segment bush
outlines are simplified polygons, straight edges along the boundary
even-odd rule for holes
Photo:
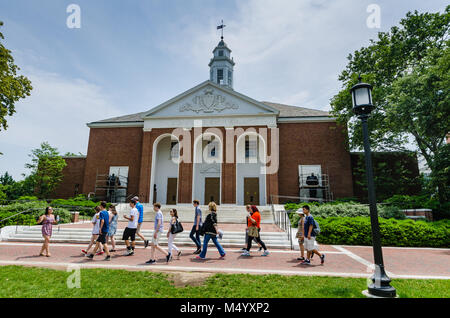
[[[80,195],[76,197],[71,199],[57,199],[50,202],[53,207],[65,208],[71,211],[76,211],[80,212],[80,215],[93,216],[95,212],[94,208],[99,205],[100,205],[100,201],[96,202],[89,200],[83,195]],[[107,203],[107,210],[111,204],[112,203]]]
[[[19,203],[14,203],[6,206],[0,207],[0,221],[12,216],[20,212],[27,211],[27,212],[18,215],[1,223],[0,227],[19,224],[20,225],[35,225],[39,217],[40,216],[45,213],[45,208],[49,205],[44,201],[35,201],[31,202]],[[60,223],[69,223],[71,220],[71,216],[70,212],[66,209],[60,208],[54,208],[54,214],[60,216]]]
[[[433,219],[437,220],[444,219],[450,219],[450,202],[440,203],[437,199],[433,198],[429,195],[412,196],[404,195],[395,195],[390,198],[385,200],[384,203],[397,206],[401,209],[431,209],[433,212]]]
[[[437,222],[431,222],[407,220],[384,219],[380,218],[379,221],[380,225],[381,241],[383,246],[416,247],[434,247],[447,248],[450,244],[450,221],[444,220]],[[321,233],[317,238],[318,242],[325,244],[366,245],[368,246],[372,245],[372,239],[370,218],[364,217],[332,217],[328,218],[316,218],[320,225]]]
[[[362,217],[360,216],[369,217],[370,215],[370,211],[369,206],[360,204],[353,202],[348,203],[342,203],[310,205],[311,213],[314,217],[326,218],[331,217]],[[379,217],[386,218],[404,219],[405,217],[404,213],[400,211],[400,209],[395,206],[391,206],[378,204],[377,207]],[[291,222],[293,227],[297,227],[299,217],[297,213],[290,213]],[[304,205],[302,203],[297,206],[291,204],[288,206],[292,209],[288,209],[286,204],[285,208],[287,211],[292,210],[296,210]]]

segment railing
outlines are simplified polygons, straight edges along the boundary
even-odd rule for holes
[[[288,212],[283,208],[283,210],[278,209],[276,210],[273,204],[271,205],[275,224],[287,234],[288,236],[289,241],[291,250],[293,250],[294,249],[292,237],[292,232],[291,221],[290,221]]]

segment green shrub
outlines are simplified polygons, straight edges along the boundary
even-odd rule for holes
[[[431,209],[433,212],[433,219],[437,220],[444,219],[450,219],[450,202],[440,203],[437,199],[433,198],[429,195],[412,196],[404,195],[395,195],[390,198],[383,201],[388,204],[397,206],[401,209],[418,209],[422,208],[427,209]]]
[[[80,215],[93,216],[95,212],[94,208],[99,205],[100,205],[100,201],[96,202],[89,200],[83,195],[80,195],[71,199],[56,199],[50,202],[53,207],[65,208],[71,211],[76,211],[80,212]],[[107,203],[107,210],[111,204],[112,203]]]
[[[370,211],[369,206],[360,204],[353,202],[349,203],[320,204],[310,205],[311,213],[314,217],[326,218],[331,217],[370,217]],[[399,219],[404,219],[405,217],[404,213],[396,206],[384,205],[378,204],[377,206],[379,218],[380,217],[388,219],[392,218]],[[290,219],[293,227],[297,227],[299,217],[297,213],[290,213]],[[304,204],[295,205],[290,203],[289,205],[285,205],[285,210],[294,212]]]
[[[450,246],[450,221],[444,220],[437,222],[431,222],[407,220],[400,220],[379,218],[381,239],[383,246],[418,247],[435,247],[446,248]],[[364,245],[368,246],[372,245],[371,225],[370,218],[364,217],[332,217],[328,218],[317,218],[322,233],[316,238],[321,244]]]
[[[0,227],[19,224],[20,225],[35,225],[40,215],[45,214],[45,208],[49,205],[44,201],[30,201],[32,202],[15,203],[5,206],[0,207],[0,221],[6,218],[13,216],[13,217],[0,223]],[[69,210],[61,208],[54,208],[54,214],[60,216],[60,223],[69,223],[71,220],[71,215]],[[27,212],[18,215],[14,216],[16,214],[25,211]]]

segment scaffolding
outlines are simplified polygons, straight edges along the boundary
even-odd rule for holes
[[[119,203],[126,202],[127,198],[128,186],[128,177],[122,176],[120,174],[117,176],[114,174],[99,174],[97,169],[95,186],[94,193],[96,200],[105,200],[112,203]]]
[[[317,201],[318,202],[328,202],[333,201],[333,193],[331,192],[329,174],[320,174],[316,175],[312,174],[299,174],[299,191],[300,199],[305,202]]]

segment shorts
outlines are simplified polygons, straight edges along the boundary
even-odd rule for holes
[[[134,228],[130,228],[126,227],[123,233],[122,240],[128,240],[135,241],[136,230],[138,229]]]
[[[140,223],[138,223],[136,231],[137,234],[141,232],[141,230],[142,222]]]
[[[107,233],[103,232],[97,239],[97,242],[104,244],[106,244],[106,237]]]
[[[161,236],[161,232],[158,231],[157,234],[157,236],[155,240],[154,235],[152,235],[152,244],[156,246],[157,245],[159,244],[159,240]]]
[[[315,237],[311,237],[311,239],[305,238],[304,242],[305,246],[305,249],[308,251],[318,250],[318,248],[316,242]]]

